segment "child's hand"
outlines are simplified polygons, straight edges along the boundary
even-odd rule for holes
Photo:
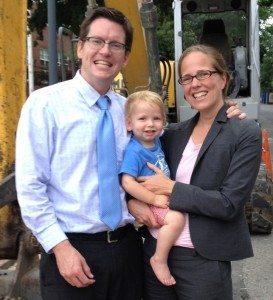
[[[155,195],[154,201],[153,205],[157,207],[163,208],[167,208],[169,205],[169,197],[165,195]]]

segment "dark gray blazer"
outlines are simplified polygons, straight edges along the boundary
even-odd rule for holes
[[[250,236],[244,212],[244,205],[249,199],[259,169],[262,145],[261,131],[255,120],[233,118],[228,119],[226,115],[227,106],[223,106],[216,117],[208,134],[200,150],[192,175],[190,185],[176,182],[170,199],[170,208],[176,210],[189,213],[189,227],[193,245],[199,254],[209,259],[226,261],[237,260],[253,256]],[[181,123],[171,125],[165,132],[161,139],[162,145],[171,173],[171,178],[175,180],[175,175],[185,147],[199,118],[199,112],[191,119]]]

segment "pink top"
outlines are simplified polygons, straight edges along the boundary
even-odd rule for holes
[[[184,183],[189,184],[195,163],[201,147],[201,144],[196,145],[193,141],[191,136],[185,148],[177,170],[176,177],[176,181]],[[189,228],[188,213],[184,213],[184,214],[186,220],[184,228],[182,232],[175,243],[176,246],[188,247],[189,248],[194,248],[191,240]],[[153,237],[157,238],[159,229],[151,228],[149,230]]]

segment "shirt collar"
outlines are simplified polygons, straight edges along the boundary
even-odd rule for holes
[[[86,102],[89,107],[91,107],[96,104],[96,103],[98,99],[101,95],[82,77],[79,70],[78,70],[76,74],[73,79],[75,85]],[[112,101],[114,93],[112,89],[110,87],[109,89],[105,95],[107,95],[111,101]]]

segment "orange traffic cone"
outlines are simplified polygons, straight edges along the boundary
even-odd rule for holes
[[[262,131],[262,160],[264,163],[266,167],[269,176],[272,180],[272,172],[273,174],[271,159],[270,149],[269,147],[268,134],[266,130],[264,128]]]

